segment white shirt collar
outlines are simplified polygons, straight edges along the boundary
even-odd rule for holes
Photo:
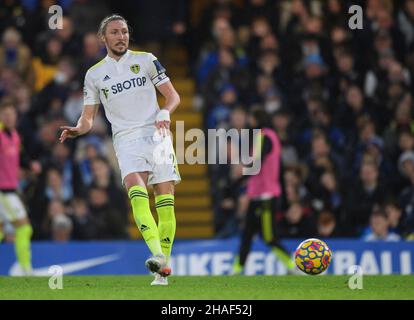
[[[111,57],[107,54],[105,58],[106,60],[106,61],[114,63],[122,64],[123,62],[127,60],[130,54],[130,50],[127,50],[126,52],[118,61]]]

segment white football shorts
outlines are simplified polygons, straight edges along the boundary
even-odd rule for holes
[[[20,219],[26,218],[27,216],[26,210],[19,196],[14,192],[0,192],[0,223],[9,222],[13,222]]]
[[[133,140],[123,141],[119,139],[114,143],[114,147],[118,161],[123,181],[128,174],[136,172],[149,172],[148,184],[151,185],[163,182],[172,181],[176,184],[181,181],[175,154],[171,138],[170,135],[164,138],[154,135],[155,136],[140,137]]]

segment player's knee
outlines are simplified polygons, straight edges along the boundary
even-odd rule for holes
[[[16,240],[17,242],[30,240],[31,236],[32,238],[33,231],[32,227],[28,220],[21,219],[13,222],[15,229]]]
[[[12,225],[16,228],[18,228],[26,225],[30,225],[30,223],[28,219],[28,218],[25,217],[25,218],[18,219],[12,222]]]
[[[124,178],[123,182],[126,189],[128,191],[134,186],[139,186],[145,188],[146,188],[146,183],[147,175],[146,173],[142,173],[142,174],[134,172],[129,174]]]
[[[174,181],[169,181],[160,183],[154,185],[154,192],[155,196],[167,194],[174,195]]]

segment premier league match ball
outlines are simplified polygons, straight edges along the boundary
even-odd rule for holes
[[[312,238],[306,240],[299,244],[295,252],[295,262],[298,268],[305,273],[311,275],[315,275],[320,274],[325,271],[328,267],[331,261],[332,257],[332,252],[329,248],[326,243],[318,239]]]

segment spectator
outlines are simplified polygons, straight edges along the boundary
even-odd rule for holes
[[[72,198],[73,194],[73,190],[72,186],[64,183],[62,175],[60,171],[56,167],[52,167],[47,170],[46,176],[47,175],[46,185],[44,190],[46,198],[49,200],[60,200],[64,202],[68,201]]]
[[[104,17],[111,14],[108,3],[97,0],[90,0],[86,1],[80,0],[73,0],[75,1],[70,1],[70,5],[67,12],[71,19],[75,27],[76,31],[79,35],[84,35],[90,32],[96,32],[96,27]]]
[[[297,165],[289,166],[284,168],[283,174],[284,196],[286,205],[297,202],[305,203],[309,202],[310,198],[310,194],[307,188],[304,183],[305,176],[303,168]]]
[[[97,230],[96,239],[102,240],[113,239],[127,239],[127,220],[123,218],[122,214],[116,206],[112,198],[111,201],[108,193],[104,187],[92,186],[89,190],[89,207],[96,222],[96,228]]]
[[[62,45],[62,50],[61,54],[64,56],[68,56],[73,57],[77,56],[81,51],[81,47],[82,41],[80,37],[76,33],[75,27],[74,27],[72,19],[68,16],[62,16],[62,28],[58,28],[53,34],[61,41]]]
[[[34,88],[35,92],[39,92],[54,78],[56,71],[58,60],[60,59],[62,52],[62,42],[58,37],[54,36],[50,36],[47,40],[42,53],[41,53],[33,58],[32,63],[35,79]]]
[[[395,105],[392,107],[394,110],[393,115],[390,115],[391,120],[388,126],[384,131],[384,141],[386,150],[390,155],[395,162],[401,150],[398,149],[398,138],[399,134],[403,131],[411,131],[411,127],[413,122],[412,115],[412,97],[409,92],[405,92],[404,94],[400,96],[398,100],[395,101]]]
[[[358,172],[360,166],[364,159],[368,158],[375,162],[379,169],[381,177],[388,176],[390,179],[390,175],[394,174],[393,169],[387,157],[383,151],[384,147],[384,143],[382,138],[377,135],[377,131],[374,122],[370,119],[365,117],[360,119],[359,124],[359,140],[355,148],[355,156],[353,160],[353,166],[354,172]]]
[[[346,203],[347,219],[353,235],[357,235],[361,234],[364,228],[368,226],[370,214],[373,210],[375,204],[380,204],[385,200],[386,192],[379,180],[379,173],[376,164],[370,161],[362,163],[360,170],[359,177],[349,189]]]
[[[341,216],[343,208],[344,203],[342,195],[343,193],[338,182],[334,172],[335,171],[327,170],[320,175],[320,180],[318,186],[313,194],[312,205],[314,209],[318,211],[330,209],[335,215],[337,219]]]
[[[52,240],[54,235],[53,233],[54,229],[53,224],[57,217],[66,215],[66,209],[64,203],[59,199],[53,199],[48,203],[47,208],[47,213],[43,220],[42,225],[42,229],[41,238],[43,239],[47,239]]]
[[[259,104],[263,104],[265,109],[269,114],[274,112],[281,108],[282,103],[282,99],[278,88],[274,80],[271,76],[263,74],[259,74],[256,79],[256,84],[254,96],[250,102]]]
[[[230,236],[230,233],[234,233],[238,223],[235,223],[237,207],[237,199],[240,195],[240,191],[243,187],[242,185],[241,172],[238,165],[231,164],[231,161],[235,148],[232,141],[228,140],[224,150],[216,150],[217,158],[215,159],[219,160],[219,155],[226,151],[226,165],[213,165],[210,169],[210,173],[215,183],[212,184],[212,190],[215,190],[212,194],[214,210],[214,227],[217,234],[222,237]],[[239,143],[237,140],[235,143]]]
[[[308,144],[311,140],[312,136],[312,132],[317,129],[325,133],[330,142],[335,150],[339,151],[343,151],[345,147],[345,137],[341,129],[335,126],[332,122],[332,118],[328,110],[328,109],[320,99],[311,98],[307,104],[308,114],[305,120],[304,128],[302,130],[301,140],[300,142],[304,144]]]
[[[32,71],[30,63],[31,57],[31,52],[29,48],[21,41],[21,35],[16,29],[12,28],[8,28],[3,32],[2,43],[0,46],[0,66],[7,66],[12,68],[17,71],[20,77],[29,85],[32,83],[32,76],[31,71]]]
[[[252,18],[250,26],[250,32],[249,41],[247,44],[247,50],[253,62],[259,59],[262,41],[267,37],[273,35],[271,25],[269,20],[264,16],[257,16]]]
[[[97,227],[96,222],[93,216],[88,207],[87,203],[84,199],[80,198],[74,198],[71,202],[71,216],[73,224],[73,228],[72,237],[73,240],[90,240],[98,238]]]
[[[351,143],[355,143],[356,138],[357,126],[357,119],[366,114],[370,115],[370,109],[369,104],[365,103],[363,94],[360,88],[356,85],[352,85],[348,87],[345,93],[345,102],[341,105],[336,113],[335,121],[343,130],[348,139]]]
[[[281,108],[273,114],[272,117],[272,123],[273,127],[277,134],[281,142],[282,146],[282,164],[285,166],[289,166],[297,164],[299,162],[297,149],[294,143],[295,138],[293,133],[294,129],[292,123],[292,115],[285,109]]]
[[[329,30],[330,30],[336,26],[342,26],[346,25],[346,20],[344,17],[343,13],[345,9],[344,6],[343,2],[339,0],[328,0],[323,3],[323,5],[327,7],[323,10],[327,13],[324,16],[324,29]]]
[[[104,49],[101,42],[96,33],[90,32],[85,34],[83,38],[83,56],[82,60],[80,64],[80,70],[79,74],[84,75],[90,67],[94,65],[100,61],[104,56]]]
[[[409,179],[410,185],[403,189],[399,196],[399,200],[400,206],[402,210],[402,224],[404,225],[404,229],[408,232],[414,232],[414,151],[405,151],[400,157],[399,162],[399,166],[401,173]]]
[[[70,125],[76,125],[77,121],[82,113],[83,107],[83,93],[82,88],[79,83],[75,83],[70,89],[68,97],[64,103],[62,107],[64,116],[67,121]]]
[[[310,237],[315,234],[315,224],[312,220],[312,218],[306,208],[299,203],[292,203],[286,210],[286,212],[283,216],[278,223],[280,230],[280,236],[288,238],[306,238]]]
[[[197,68],[197,84],[202,85],[207,78],[211,70],[215,68],[219,63],[219,54],[220,50],[230,50],[234,49],[235,43],[235,38],[234,31],[229,22],[227,18],[221,17],[217,17],[213,22],[212,34],[215,41],[213,45],[213,48],[209,48],[200,53],[199,64]]]
[[[398,15],[398,25],[400,29],[404,35],[405,43],[406,48],[412,49],[414,44],[414,0],[406,0],[403,7],[399,10]]]
[[[272,21],[272,27],[276,30],[278,26],[278,9],[273,1],[261,0],[248,0],[243,8],[239,12],[240,16],[239,17],[241,22],[240,25],[243,26],[248,27],[256,17],[264,17],[268,21]]]
[[[232,86],[237,91],[239,95],[243,95],[248,86],[247,78],[248,79],[246,71],[242,66],[238,65],[233,52],[227,49],[222,49],[218,51],[218,65],[214,68],[210,70],[205,82],[203,89],[206,97],[208,97],[205,102],[207,109],[219,101],[224,90]]]
[[[97,157],[91,160],[92,178],[92,185],[101,188],[105,189],[108,194],[109,198],[116,204],[120,212],[120,218],[125,219],[127,218],[127,204],[126,197],[122,190],[116,185],[114,174],[109,165],[108,161],[103,157]]]
[[[239,134],[241,134],[241,130],[246,128],[247,126],[247,113],[244,107],[240,105],[238,105],[231,109],[229,123],[230,121],[230,128],[233,128],[239,131]]]
[[[17,86],[19,83],[19,77],[17,72],[11,67],[4,66],[0,71],[0,98],[6,97],[6,98],[14,96],[14,91]]]
[[[233,86],[229,85],[224,87],[221,92],[220,98],[217,104],[212,107],[207,117],[207,128],[214,129],[222,127],[226,127],[225,123],[228,123],[230,115],[231,109],[237,102],[237,94]]]
[[[341,51],[335,56],[335,60],[337,69],[336,80],[338,84],[338,92],[343,92],[347,90],[351,84],[356,84],[360,87],[362,83],[362,76],[356,71],[355,67],[355,63],[353,55],[349,52],[345,51]]]
[[[71,240],[71,235],[73,227],[72,221],[65,214],[61,214],[56,216],[52,219],[52,241],[63,243]]]
[[[344,165],[343,160],[338,154],[331,150],[331,147],[325,135],[317,132],[313,135],[311,145],[311,154],[308,156],[307,163],[309,170],[309,174],[307,180],[307,185],[312,192],[314,192],[316,187],[319,185],[320,176],[327,170],[338,172],[343,172]]]
[[[401,237],[397,234],[389,231],[389,223],[387,219],[387,216],[384,211],[380,208],[375,208],[370,217],[370,225],[371,231],[363,237],[363,241],[399,241]]]
[[[401,209],[399,205],[396,201],[390,200],[385,203],[384,208],[385,213],[386,213],[389,225],[389,229],[390,231],[399,235],[403,235],[410,230],[405,230],[404,226],[402,224],[402,213]]]
[[[399,135],[398,144],[399,148],[401,151],[403,153],[407,151],[413,151],[414,149],[414,135],[411,131],[407,130],[402,130]]]
[[[0,30],[4,30],[9,27],[19,28],[19,32],[26,34],[30,31],[29,23],[30,21],[28,12],[25,7],[22,1],[12,0],[11,0],[1,2],[0,21]],[[25,40],[26,41],[30,39],[30,37],[26,37]]]
[[[48,163],[44,163],[46,168],[51,167],[56,168],[60,171],[63,180],[63,184],[68,191],[72,195],[79,195],[83,193],[83,186],[80,175],[79,167],[71,157],[71,151],[70,146],[66,143],[57,143],[53,146],[52,153],[52,159]]]
[[[337,222],[334,214],[328,210],[324,210],[318,214],[317,223],[317,232],[318,236],[316,237],[325,238],[331,238],[338,237],[341,235],[339,230],[338,229]]]
[[[94,135],[90,135],[80,140],[77,147],[77,158],[80,172],[82,181],[85,186],[89,186],[93,183],[92,165],[92,161],[100,156],[103,157],[103,143],[100,138]]]
[[[72,85],[76,72],[75,66],[72,60],[68,58],[61,58],[58,62],[53,76],[53,80],[47,83],[40,93],[37,95],[32,108],[33,115],[38,117],[47,115],[56,117],[63,115],[63,104],[69,96],[72,89],[71,85]]]

